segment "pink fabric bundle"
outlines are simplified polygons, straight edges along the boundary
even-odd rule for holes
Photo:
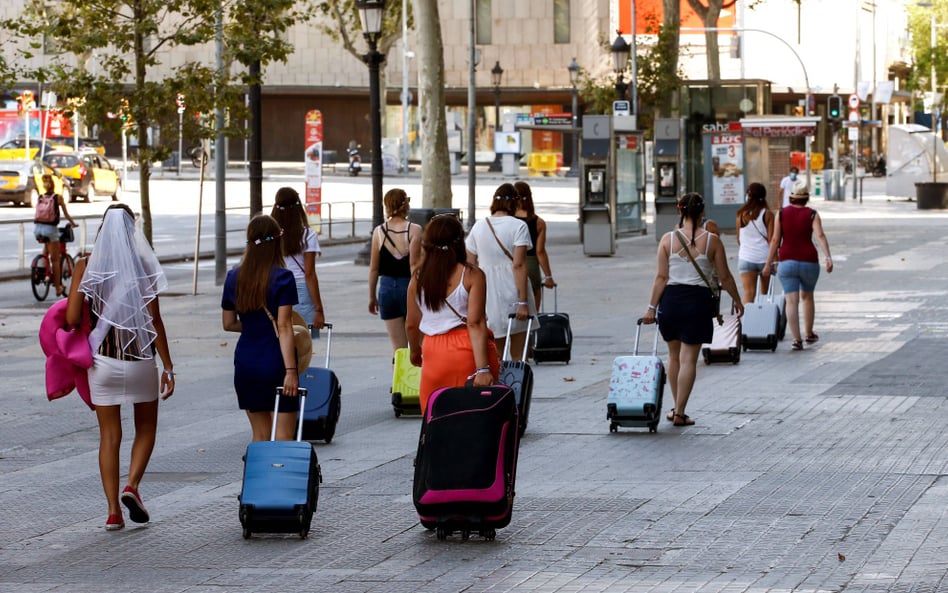
[[[87,370],[93,363],[93,355],[88,339],[91,329],[91,322],[88,302],[84,302],[81,322],[78,328],[70,327],[66,322],[67,299],[61,299],[52,305],[44,316],[39,329],[39,338],[41,347],[47,358],[45,371],[47,396],[50,401],[63,397],[76,390],[90,409],[94,409],[91,399]]]

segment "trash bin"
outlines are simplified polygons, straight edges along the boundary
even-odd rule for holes
[[[456,208],[411,208],[408,213],[408,220],[413,223],[418,224],[423,228],[431,218],[437,215],[444,214],[452,214],[460,220],[462,219],[460,209]]]
[[[948,208],[948,182],[915,182],[917,209],[944,209]]]

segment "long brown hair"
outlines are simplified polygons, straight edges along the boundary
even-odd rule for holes
[[[398,188],[394,188],[387,191],[383,198],[383,203],[387,218],[398,216],[406,216],[408,212],[410,202],[405,190]]]
[[[704,214],[704,204],[703,197],[699,194],[695,192],[690,192],[685,194],[679,199],[678,208],[680,213],[679,228],[683,228],[683,224],[686,218],[691,221],[693,229],[697,229]],[[695,245],[694,232],[692,232],[691,243],[693,247]]]
[[[236,308],[238,312],[244,313],[262,309],[265,305],[272,269],[278,267],[283,267],[284,262],[281,250],[281,242],[282,229],[273,217],[262,214],[253,218],[248,225],[246,247],[237,273]]]
[[[283,230],[282,247],[282,255],[286,257],[302,253],[304,248],[303,242],[305,230],[308,226],[305,210],[301,202],[297,191],[289,187],[282,187],[276,193],[274,206],[271,211],[271,215]]]
[[[510,215],[514,215],[516,211],[519,200],[517,191],[513,185],[509,183],[503,183],[495,190],[490,207],[491,215],[499,211],[503,211]]]
[[[741,221],[741,227],[745,226],[758,217],[762,209],[767,208],[766,197],[767,193],[764,185],[757,182],[750,183],[746,193],[747,197],[746,201],[739,209],[737,213]]]
[[[526,219],[532,219],[536,217],[535,208],[532,196],[532,190],[528,183],[522,181],[518,181],[513,184],[517,193],[519,202],[518,207],[527,213]]]
[[[446,214],[433,217],[425,226],[422,245],[424,256],[422,264],[417,276],[418,294],[422,295],[423,301],[427,308],[433,311],[439,311],[446,299],[448,283],[458,263],[468,266],[463,227],[457,217]]]

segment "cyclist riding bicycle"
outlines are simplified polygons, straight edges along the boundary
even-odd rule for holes
[[[64,288],[61,275],[61,249],[59,229],[60,211],[73,228],[79,226],[68,212],[64,198],[59,194],[54,193],[54,183],[51,175],[43,174],[42,181],[45,192],[37,201],[34,217],[34,235],[39,242],[45,244],[44,249],[47,249],[50,257],[57,296],[64,296]]]

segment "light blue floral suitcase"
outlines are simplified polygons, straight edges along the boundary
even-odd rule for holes
[[[617,357],[614,362],[607,403],[607,418],[610,422],[610,432],[617,432],[619,427],[648,427],[650,432],[656,432],[661,416],[663,392],[666,381],[665,369],[661,358],[657,356],[658,334],[658,327],[655,323],[655,333],[651,355],[639,355],[638,350],[642,319],[637,322],[633,355]]]

